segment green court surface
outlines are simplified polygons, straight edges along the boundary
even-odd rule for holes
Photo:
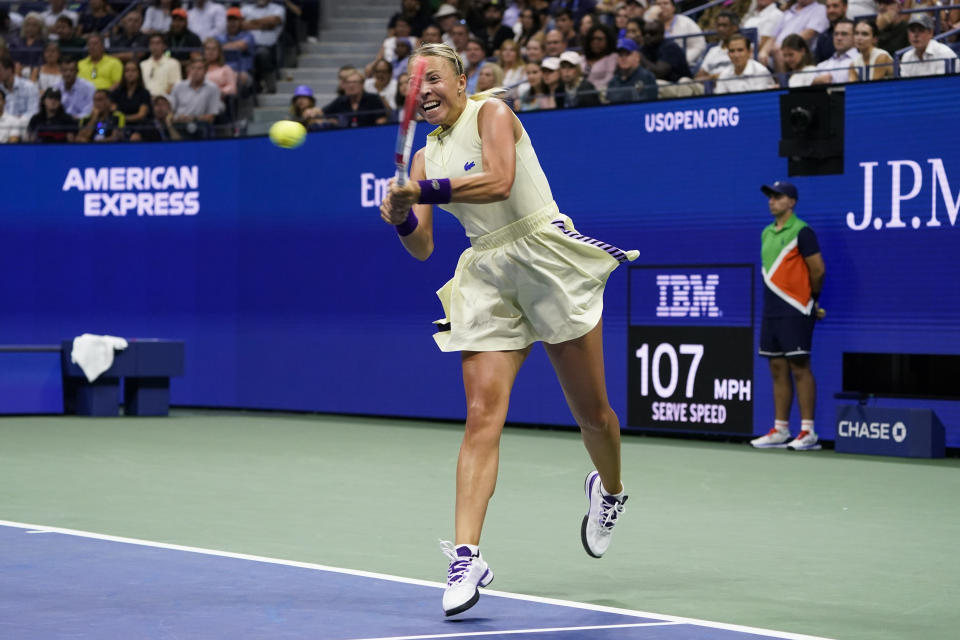
[[[590,465],[577,433],[512,427],[504,432],[498,489],[489,511],[481,548],[496,572],[498,590],[843,639],[955,639],[960,633],[960,460],[919,461],[818,452],[756,451],[746,445],[624,436],[624,481],[631,498],[606,558],[590,559],[580,546],[580,522],[586,505],[581,485]],[[455,465],[461,433],[461,425],[352,417],[178,410],[168,418],[13,417],[0,419],[0,519],[441,581],[447,565],[436,539],[451,539]]]

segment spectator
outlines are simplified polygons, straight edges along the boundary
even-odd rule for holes
[[[768,43],[772,43],[783,14],[775,0],[754,0],[752,7],[743,17],[741,21],[741,29],[757,29],[758,44],[757,46],[758,52],[769,48]]]
[[[854,22],[846,18],[841,18],[833,26],[833,38],[834,54],[829,58],[819,63],[816,67],[821,73],[815,77],[813,84],[836,84],[848,82],[850,66],[858,53],[853,46],[854,30]]]
[[[10,46],[12,58],[22,66],[21,74],[25,77],[32,77],[34,69],[43,64],[43,52],[47,39],[47,32],[42,15],[32,11],[25,16],[20,32],[19,38],[11,38]]]
[[[25,118],[13,115],[5,110],[6,98],[4,93],[0,90],[0,143],[17,143],[24,137],[25,123]]]
[[[545,58],[541,63],[542,84],[547,93],[551,96],[552,102],[551,106],[544,108],[557,108],[556,96],[561,87],[559,70],[560,66],[559,57],[550,57]]]
[[[816,63],[818,63],[831,57],[835,50],[833,44],[833,31],[835,23],[842,18],[846,17],[848,7],[847,0],[826,0],[825,6],[826,10],[826,15],[829,22],[829,28],[817,35],[813,43]],[[896,3],[897,0],[890,0]]]
[[[503,24],[503,14],[504,10],[501,2],[495,1],[488,1],[483,4],[484,28],[478,29],[475,34],[484,48],[487,56],[492,57],[504,41],[512,40],[514,36],[513,29]]]
[[[420,44],[438,44],[443,43],[442,32],[438,25],[431,23],[425,27],[421,36]]]
[[[233,7],[226,10],[227,33],[218,39],[223,45],[227,63],[238,74],[238,85],[241,89],[245,90],[253,85],[254,71],[254,55],[256,48],[256,44],[250,32],[242,30],[243,22],[243,14],[239,8]]]
[[[816,235],[811,228],[793,213],[799,196],[796,187],[788,182],[778,181],[760,188],[768,199],[769,209],[775,220],[762,231],[761,259],[765,284],[759,355],[768,358],[772,377],[775,415],[774,425],[767,434],[751,441],[751,445],[758,448],[790,448],[796,450],[821,449],[814,426],[816,387],[810,364],[814,324],[821,315],[817,300],[824,284],[825,266]],[[801,431],[790,443],[789,417],[794,384],[801,417]]]
[[[149,57],[140,62],[141,75],[146,88],[152,96],[169,94],[172,90],[174,85],[181,80],[181,67],[179,62],[165,53],[167,48],[164,35],[160,33],[153,33],[149,38]]]
[[[5,93],[6,103],[5,111],[12,116],[28,118],[39,111],[39,92],[35,83],[16,75],[14,60],[8,56],[4,55],[0,57],[0,92]]]
[[[480,70],[477,75],[476,92],[479,93],[497,88],[503,87],[504,70],[497,63],[487,61]]]
[[[149,121],[152,116],[152,102],[151,95],[145,86],[138,63],[132,60],[125,62],[122,83],[110,94],[110,98],[116,109],[124,115],[128,134],[142,129]]]
[[[402,0],[402,10],[392,16],[388,24],[388,36],[400,35],[394,32],[397,20],[403,18],[409,25],[411,30],[407,37],[411,34],[418,39],[421,36],[424,28],[434,20],[429,2],[422,2],[419,0]]]
[[[581,48],[581,51],[586,42],[585,37],[590,28],[597,24],[597,23],[593,14],[586,14],[581,20],[577,28],[577,46]]]
[[[664,26],[659,20],[643,24],[642,55],[641,62],[647,70],[651,71],[658,80],[665,80],[669,82],[676,82],[682,78],[689,78],[691,74],[687,61],[682,49],[675,43],[664,39]]]
[[[642,51],[644,44],[643,30],[645,23],[643,19],[637,18],[630,18],[627,22],[624,30],[624,34],[619,38],[626,37],[635,41]]]
[[[626,3],[618,4],[614,15],[613,24],[614,31],[618,39],[624,37],[627,23],[630,17]]]
[[[576,48],[580,46],[580,39],[575,27],[575,23],[572,12],[568,9],[560,9],[554,16],[554,27],[553,31],[559,32],[563,45],[563,49],[559,52],[571,48]]]
[[[177,83],[171,94],[174,110],[174,119],[182,136],[190,138],[207,138],[213,135],[212,125],[222,106],[219,87],[205,79],[205,66],[202,60],[192,59],[187,65],[187,78]]]
[[[171,98],[167,95],[160,94],[153,97],[153,116],[141,131],[133,133],[130,137],[132,141],[142,140],[151,142],[160,141],[177,141],[182,139],[174,121],[174,115],[171,102]]]
[[[738,31],[739,17],[735,12],[723,11],[716,15],[715,19],[714,28],[717,33],[718,43],[708,49],[694,79],[701,80],[716,80],[721,72],[732,65],[728,54],[726,40],[732,35]]]
[[[372,72],[372,77],[366,79],[363,86],[365,92],[371,93],[379,95],[390,110],[395,110],[398,106],[395,102],[397,87],[397,80],[393,76],[393,68],[391,64],[382,58],[374,62]]]
[[[549,12],[555,19],[565,12],[569,14],[572,21],[579,21],[585,14],[593,12],[597,4],[597,0],[552,0],[549,5]]]
[[[783,63],[779,48],[786,36],[796,33],[809,43],[820,33],[828,29],[829,25],[825,6],[814,0],[797,0],[784,13],[778,25],[773,39],[766,42],[759,52],[758,59],[765,64],[771,59],[776,72],[783,72]]]
[[[203,46],[204,50],[204,62],[206,66],[205,79],[217,86],[220,91],[221,100],[224,106],[228,105],[228,96],[236,96],[238,92],[238,82],[236,72],[230,67],[225,62],[222,46],[215,37],[209,37],[204,40]]]
[[[878,37],[878,47],[889,52],[895,52],[905,48],[910,45],[908,34],[908,17],[915,14],[906,14],[901,12],[900,0],[878,0],[878,14],[876,18]]]
[[[656,5],[660,10],[657,18],[664,26],[665,37],[676,38],[683,36],[695,36],[703,33],[695,22],[687,16],[676,14],[674,0],[656,0]],[[706,47],[706,40],[701,36],[677,39],[676,43],[684,50],[688,65],[694,66],[703,54]]]
[[[534,35],[542,31],[543,26],[540,14],[528,7],[521,11],[518,22],[514,26],[514,39],[520,47],[521,53],[524,53],[528,43]]]
[[[574,51],[566,51],[560,57],[560,77],[561,83],[556,98],[557,108],[566,108],[596,106],[600,105],[599,93],[594,85],[583,78],[582,67],[582,60],[580,54]]]
[[[519,46],[514,40],[506,40],[501,45],[497,53],[497,59],[498,63],[504,72],[504,77],[502,81],[502,86],[510,91],[525,81],[525,74],[523,61],[520,56]]]
[[[27,130],[27,137],[30,142],[51,143],[74,142],[76,127],[77,122],[65,112],[61,100],[60,92],[56,89],[50,88],[45,91],[41,100],[40,110],[30,120]]]
[[[316,102],[314,94],[310,86],[304,85],[299,85],[294,92],[289,109],[290,119],[299,122],[309,130],[315,130],[321,128],[323,124],[323,114],[321,110],[316,107]]]
[[[75,30],[75,22],[72,22],[69,16],[62,15],[56,19],[53,28],[54,35],[51,35],[51,40],[55,36],[62,54],[68,54],[73,57],[77,58],[83,53],[86,48],[86,40],[76,35]]]
[[[440,28],[442,32],[443,42],[453,47],[452,32],[454,25],[458,24],[461,17],[459,11],[454,7],[448,4],[443,4],[433,16],[433,19]]]
[[[542,33],[537,37],[531,38],[528,42],[526,48],[523,52],[524,58],[527,62],[534,63],[539,65],[546,56],[545,47],[543,43],[543,35]]]
[[[792,88],[810,86],[814,81],[816,74],[816,68],[813,63],[813,59],[806,41],[797,34],[791,34],[782,42],[781,49],[786,71],[789,75],[788,86]]]
[[[363,75],[357,71],[353,71],[347,77],[344,83],[345,94],[333,100],[322,109],[323,113],[335,126],[346,127],[368,126],[387,122],[387,117],[383,101],[378,95],[363,91]]]
[[[399,121],[401,111],[404,107],[408,89],[409,79],[409,73],[403,73],[396,80],[397,86],[393,101],[397,107],[392,113],[388,114],[391,122],[395,122]],[[414,117],[418,122],[424,120],[416,109]]]
[[[61,79],[60,61],[61,57],[59,45],[55,40],[47,43],[43,51],[44,62],[41,66],[36,67],[32,75],[31,80],[37,84],[39,92],[43,92],[47,89],[56,87]]]
[[[464,63],[465,61],[467,83],[465,91],[468,96],[476,92],[477,74],[484,64],[485,58],[485,51],[479,41],[472,37],[466,48]]]
[[[153,4],[146,9],[142,28],[142,32],[148,35],[156,33],[165,34],[170,31],[172,17],[171,13],[174,8],[174,0],[154,0]]]
[[[272,3],[267,0],[256,0],[255,4],[245,4],[242,9],[245,20],[242,28],[250,31],[256,44],[254,64],[256,82],[265,86],[265,90],[269,93],[276,93],[276,79],[277,41],[282,31],[285,17],[285,10],[281,5]]]
[[[344,65],[339,68],[338,73],[337,95],[342,96],[346,94],[345,86],[347,79],[353,72],[357,71],[357,69],[351,65]]]
[[[852,20],[856,20],[861,17],[868,16],[875,16],[878,12],[878,2],[874,0],[850,0],[849,7],[846,16]]]
[[[86,8],[81,14],[79,21],[80,30],[82,34],[99,33],[103,32],[110,24],[113,20],[115,16],[113,9],[107,4],[106,0],[89,0]]]
[[[408,63],[409,57],[413,50],[413,46],[409,38],[399,38],[395,45],[395,51],[396,59],[393,63],[393,77],[397,77],[402,73],[406,72]]]
[[[121,140],[121,135],[125,125],[125,118],[122,113],[113,109],[110,100],[108,92],[103,89],[97,89],[94,94],[93,101],[93,108],[90,115],[79,122],[79,130],[76,136],[76,142],[115,142]]]
[[[893,76],[893,60],[889,53],[877,47],[877,36],[876,25],[872,20],[860,19],[855,23],[854,32],[854,45],[858,52],[851,65],[849,73],[849,81],[852,82],[884,79]]]
[[[78,73],[80,77],[89,81],[98,89],[112,89],[121,81],[123,73],[123,66],[118,58],[105,54],[103,36],[98,33],[93,33],[88,36],[87,41],[88,56],[78,61]]]
[[[526,63],[525,68],[527,81],[518,88],[519,99],[514,104],[514,111],[523,112],[544,109],[554,109],[556,105],[553,95],[546,87],[543,82],[543,73],[538,63]]]
[[[451,45],[462,59],[471,36],[466,24],[460,23],[455,23],[451,29],[450,33],[451,41]]]
[[[388,36],[382,43],[376,59],[383,59],[392,64],[397,61],[396,46],[398,39],[406,40],[409,44],[411,35],[411,26],[405,17],[397,17],[394,23],[393,31],[394,35]]]
[[[751,58],[751,42],[741,34],[735,34],[728,39],[728,54],[732,64],[719,75],[714,93],[720,94],[762,90],[775,88],[776,84],[768,69],[756,60]]]
[[[557,57],[565,51],[567,47],[566,43],[566,39],[559,30],[554,29],[547,32],[544,39],[545,57]]]
[[[939,75],[957,71],[958,56],[951,48],[933,39],[934,22],[930,16],[925,14],[912,14],[908,24],[908,31],[909,41],[912,48],[902,54],[900,73],[901,77],[913,77]]]
[[[583,44],[584,58],[584,70],[587,80],[599,90],[604,90],[618,68],[618,57],[615,51],[615,38],[609,27],[600,24],[596,24],[587,31]]]
[[[61,80],[56,87],[61,93],[63,106],[68,114],[78,120],[87,116],[91,113],[95,88],[91,82],[78,76],[78,65],[75,60],[68,58],[61,62]]]
[[[185,9],[176,8],[171,11],[170,31],[166,35],[166,40],[170,50],[170,55],[182,64],[190,60],[192,51],[202,49],[202,42],[196,34],[188,29],[188,15]]]
[[[208,0],[193,0],[192,6],[187,12],[187,25],[189,30],[196,34],[203,42],[208,38],[218,38],[226,35],[226,9],[222,4]]]
[[[642,66],[642,52],[636,42],[629,38],[621,38],[617,44],[617,70],[607,86],[606,95],[607,101],[611,103],[621,103],[656,100],[658,96],[658,88],[656,76]]]
[[[110,49],[121,62],[133,61],[138,62],[147,55],[149,37],[141,32],[142,22],[142,17],[139,11],[132,10],[122,17],[120,30],[111,37]]]
[[[79,19],[79,15],[76,12],[66,9],[66,0],[49,0],[49,8],[45,11],[41,13],[45,25],[48,31],[52,31],[57,21],[61,17],[66,17],[70,19],[71,25],[76,24]]]

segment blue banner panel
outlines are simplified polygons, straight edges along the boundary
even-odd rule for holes
[[[679,266],[630,266],[628,289],[629,295],[628,322],[632,325],[719,326],[752,326],[754,314],[753,304],[754,276],[754,265],[705,265]]]
[[[920,458],[935,458],[944,456],[944,427],[934,411],[927,409],[896,409],[850,405],[838,405],[836,412],[836,431],[835,448],[837,452]]]

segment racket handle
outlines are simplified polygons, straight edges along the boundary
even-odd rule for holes
[[[395,181],[398,186],[404,186],[408,182],[408,178],[406,168],[402,166],[397,166],[395,177]]]

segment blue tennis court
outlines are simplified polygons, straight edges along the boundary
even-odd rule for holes
[[[440,584],[303,563],[166,544],[0,520],[0,637],[7,639],[38,638],[308,638],[328,640],[412,640],[416,638],[508,638],[533,634],[541,640],[656,640],[780,638],[814,638],[806,636],[485,590],[479,604],[464,615],[445,620],[440,609]]]

